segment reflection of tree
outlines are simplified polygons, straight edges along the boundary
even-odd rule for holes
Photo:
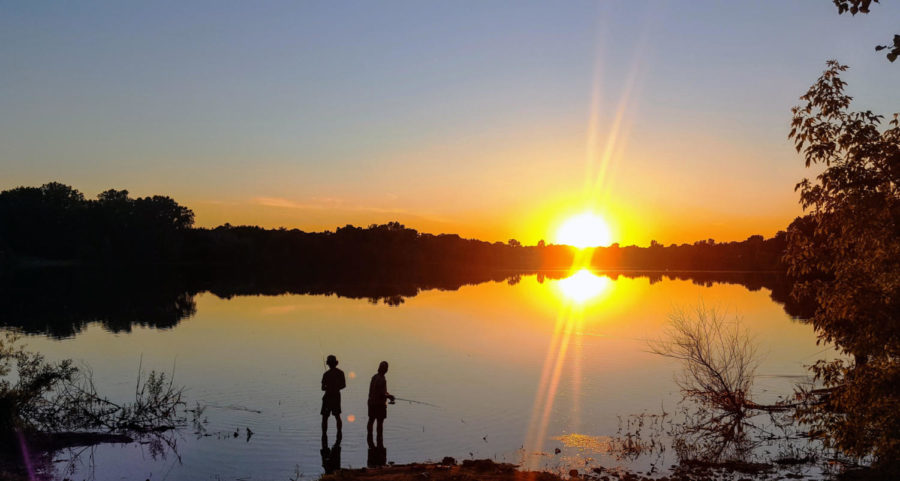
[[[529,247],[514,239],[492,243],[450,234],[433,235],[416,231],[397,222],[361,227],[349,225],[325,232],[224,225],[213,229],[193,228],[193,212],[165,195],[132,198],[126,190],[109,189],[91,200],[70,186],[54,182],[38,187],[20,187],[0,192],[0,323],[33,332],[47,332],[60,337],[75,334],[88,322],[99,322],[111,331],[126,331],[135,325],[169,328],[195,312],[194,294],[209,291],[219,296],[300,294],[329,295],[372,300],[394,306],[426,289],[452,290],[489,281],[517,283],[521,276],[538,273],[538,280],[564,278],[577,252],[573,247],[542,242]],[[794,317],[805,317],[787,300],[789,288],[772,273],[783,271],[784,232],[767,239],[757,235],[740,242],[717,243],[711,240],[666,246],[654,241],[650,248],[614,245],[593,250],[591,264],[596,269],[619,269],[608,276],[649,277],[652,283],[667,278],[689,279],[704,286],[719,282],[744,284],[749,288],[770,287],[774,301],[787,304],[786,310]],[[92,266],[46,272],[36,269],[15,271],[8,266],[48,263]]]
[[[722,413],[709,410],[699,405],[697,412],[691,413],[685,423],[674,428],[672,433],[674,438],[673,447],[680,461],[690,461],[699,460],[711,462],[717,462],[739,460],[747,460],[752,453],[754,445],[748,432],[753,425],[747,422],[744,416],[733,413]]]
[[[79,268],[29,269],[0,274],[0,325],[18,328],[29,333],[46,333],[60,338],[75,335],[91,323],[98,323],[111,332],[128,332],[134,325],[168,329],[196,314],[195,296],[204,291],[223,298],[246,295],[333,295],[396,307],[422,291],[435,289],[449,291],[486,282],[504,282],[515,285],[526,276],[537,275],[538,280],[566,278],[571,273],[567,270],[502,270],[470,269],[463,266],[448,266],[428,268],[389,268],[373,271],[346,271],[311,272],[288,269],[264,269],[187,266],[159,266],[152,268],[113,269]],[[771,273],[612,271],[597,272],[614,280],[620,277],[679,280],[686,280],[700,285],[731,284],[743,285],[751,290],[770,289],[772,300],[785,305],[785,310],[794,317],[804,317],[804,305],[792,301],[789,295],[790,285],[784,277]]]
[[[0,323],[31,333],[44,333],[59,337],[66,337],[78,333],[89,323],[96,322],[113,332],[128,332],[135,325],[159,328],[170,328],[197,312],[194,295],[177,273],[156,271],[136,273],[132,271],[62,268],[46,270],[24,270],[0,277]]]
[[[377,297],[370,297],[368,301],[372,304],[377,304],[382,301],[385,305],[392,306],[398,306],[404,303],[405,299],[399,295],[389,295],[391,296]]]
[[[724,412],[700,403],[695,403],[689,408],[683,410],[684,422],[673,426],[669,433],[673,438],[673,447],[680,461],[703,461],[717,463],[729,461],[749,462],[766,460],[763,448],[777,447],[779,452],[786,452],[790,442],[798,439],[793,431],[790,414],[780,413],[763,413],[747,410],[737,413]]]
[[[35,479],[72,479],[77,475],[79,479],[96,479],[96,464],[95,451],[100,444],[133,444],[152,460],[165,460],[173,457],[180,465],[181,459],[178,446],[179,434],[175,431],[143,433],[137,436],[128,436],[117,434],[104,435],[75,433],[68,433],[51,437],[31,436],[26,440],[28,457],[35,475]],[[21,479],[28,479],[23,471]]]
[[[815,444],[800,435],[789,413],[746,410],[740,413],[730,413],[692,399],[683,399],[674,412],[644,413],[620,418],[619,429],[609,442],[609,453],[616,458],[633,461],[642,456],[654,460],[653,465],[662,466],[665,462],[665,454],[671,449],[675,455],[675,471],[726,466],[733,471],[757,472],[771,469],[772,463],[784,465],[801,465],[815,461],[817,449]]]
[[[681,361],[682,372],[675,378],[683,396],[677,423],[672,416],[661,418],[667,422],[665,429],[680,463],[744,463],[761,460],[760,453],[777,441],[787,446],[796,446],[792,413],[796,406],[781,402],[774,405],[761,405],[753,401],[751,391],[758,363],[756,346],[737,320],[729,321],[719,309],[699,305],[692,313],[677,309],[670,317],[670,325],[665,337],[649,342],[650,352]],[[764,415],[769,417],[762,422],[757,420]],[[655,433],[664,431],[657,425]]]

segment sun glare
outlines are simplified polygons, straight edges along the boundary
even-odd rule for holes
[[[586,269],[582,269],[574,274],[558,282],[558,286],[564,296],[578,304],[582,304],[602,294],[611,286],[612,282],[608,277],[595,275]]]
[[[601,217],[592,213],[584,213],[570,218],[563,223],[558,230],[556,236],[556,243],[569,245],[580,248],[607,246],[611,243],[611,235],[609,227],[606,221]]]

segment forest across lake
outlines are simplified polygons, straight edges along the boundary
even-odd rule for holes
[[[528,270],[570,268],[581,248],[540,242],[528,247],[513,238],[505,242],[489,242],[452,235],[422,233],[396,222],[359,227],[349,225],[325,232],[306,232],[296,229],[271,229],[226,224],[212,229],[193,227],[194,212],[165,195],[131,198],[127,190],[106,190],[93,201],[71,186],[53,182],[37,187],[20,187],[0,192],[0,265],[55,263],[106,264],[181,264],[221,266],[250,273],[293,270],[328,277],[334,271],[364,276],[376,270],[490,271],[499,269]],[[585,268],[697,271],[786,271],[782,259],[786,245],[786,233],[782,230],[768,240],[757,234],[739,242],[718,242],[709,238],[689,244],[665,245],[653,240],[648,247],[612,245],[590,249]],[[792,224],[807,231],[813,227],[808,218],[799,218]]]

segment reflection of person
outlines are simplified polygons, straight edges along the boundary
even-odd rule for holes
[[[377,373],[372,378],[370,384],[368,398],[368,410],[367,439],[371,447],[372,443],[372,433],[373,423],[377,423],[377,438],[379,446],[383,446],[383,422],[386,417],[387,410],[386,405],[388,399],[394,402],[394,396],[387,392],[385,375],[388,371],[388,362],[382,361],[379,365]]]
[[[322,375],[321,387],[324,392],[321,411],[322,419],[322,431],[324,436],[326,434],[329,415],[333,415],[336,420],[336,425],[338,438],[340,438],[342,429],[341,410],[341,397],[340,390],[346,387],[345,375],[341,369],[337,369],[338,361],[334,355],[328,355],[326,363],[330,368]]]
[[[327,435],[323,433],[322,440],[322,447],[320,452],[322,461],[323,468],[326,474],[330,474],[340,469],[341,459],[341,443],[342,437],[340,433],[339,433],[336,438],[335,444],[329,449]]]
[[[370,439],[367,454],[367,467],[371,468],[375,468],[387,465],[386,447],[380,443],[376,446]]]

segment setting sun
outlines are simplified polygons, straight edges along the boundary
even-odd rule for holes
[[[756,1],[611,1],[375,2],[174,2],[149,8],[136,2],[97,0],[89,2],[0,2],[0,281],[0,426],[0,479],[282,479],[432,481],[420,477],[525,481],[725,479],[883,479],[900,470],[900,156],[900,113],[900,94],[900,0]],[[815,272],[815,284],[795,273]]]
[[[558,230],[556,236],[556,243],[569,245],[580,248],[604,246],[608,246],[612,240],[610,230],[607,222],[601,217],[589,212],[574,216],[565,221]]]

